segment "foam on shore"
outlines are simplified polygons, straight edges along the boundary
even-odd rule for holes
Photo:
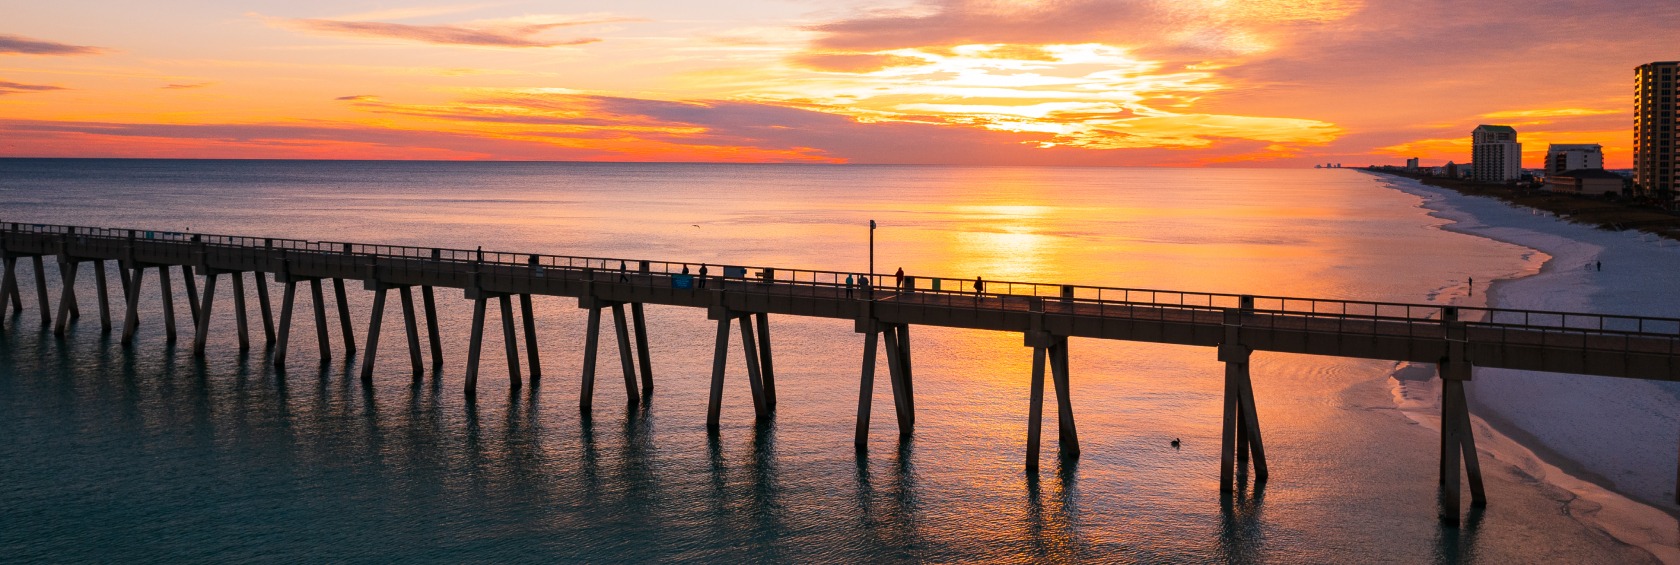
[[[1680,428],[1680,383],[1478,368],[1469,387],[1474,432],[1480,451],[1556,489],[1564,511],[1626,543],[1643,548],[1667,563],[1680,563],[1680,522],[1672,515]],[[1432,216],[1446,220],[1441,229],[1492,239],[1535,250],[1527,270],[1502,276],[1483,293],[1472,294],[1449,287],[1436,301],[1473,306],[1483,298],[1492,307],[1671,317],[1680,317],[1680,284],[1671,277],[1680,272],[1680,243],[1637,232],[1611,232],[1561,220],[1549,214],[1513,206],[1491,198],[1474,197],[1385,174],[1379,178],[1394,188],[1419,197]],[[1400,365],[1395,374],[1397,406],[1412,419],[1431,429],[1439,429],[1439,386],[1431,367]]]

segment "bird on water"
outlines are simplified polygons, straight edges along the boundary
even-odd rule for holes
[[[1170,443],[1172,447],[1176,449],[1180,448],[1181,444],[1180,439],[1174,438]]]

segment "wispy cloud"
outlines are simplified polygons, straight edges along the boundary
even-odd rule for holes
[[[506,4],[506,2],[496,3],[456,4],[450,5],[404,7],[341,15],[330,18],[336,20],[351,20],[355,21],[376,20],[396,20],[431,17],[469,12]]]
[[[0,81],[0,95],[34,92],[68,90],[63,87],[51,85],[42,85],[28,84],[4,81]]]
[[[355,101],[359,102],[366,101],[376,101],[377,97],[373,95],[349,95],[333,98],[337,101]]]
[[[55,55],[82,55],[103,53],[105,49],[97,47],[66,44],[11,35],[0,35],[0,54]]]
[[[179,90],[205,88],[214,84],[213,82],[202,82],[198,83],[176,83],[170,84],[160,87],[161,89],[170,90]]]
[[[1623,114],[1629,111],[1625,109],[1597,109],[1575,108],[1561,108],[1557,109],[1544,109],[1522,110],[1498,111],[1485,114],[1481,117],[1492,119],[1552,118],[1559,117],[1572,117],[1617,114]]]
[[[420,25],[370,21],[278,18],[258,15],[269,25],[304,32],[370,38],[387,38],[434,44],[522,48],[537,48],[580,45],[599,42],[601,38],[587,37],[560,39],[544,39],[541,35],[554,29],[630,21],[623,18],[574,18],[556,17],[474,22],[449,25]]]

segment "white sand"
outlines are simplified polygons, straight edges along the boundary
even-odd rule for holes
[[[1680,564],[1680,525],[1672,514],[1680,449],[1680,383],[1477,368],[1469,392],[1476,410],[1478,448],[1492,457],[1574,495],[1566,510],[1622,541],[1645,548],[1666,562]],[[1634,232],[1612,232],[1576,224],[1490,198],[1472,197],[1386,174],[1381,178],[1395,188],[1421,197],[1432,215],[1449,221],[1442,229],[1480,236],[1537,250],[1545,262],[1538,273],[1500,281],[1487,295],[1488,304],[1495,307],[1680,318],[1680,243]],[[1404,382],[1398,392],[1402,408],[1430,427],[1437,425],[1438,409],[1428,403],[1433,419],[1417,409],[1439,396],[1431,383]],[[1526,446],[1496,433],[1481,417],[1514,427],[1539,445]],[[1603,272],[1585,266],[1602,260]],[[1534,453],[1535,449],[1548,452],[1545,461]]]

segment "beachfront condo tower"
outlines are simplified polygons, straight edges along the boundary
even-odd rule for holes
[[[1551,144],[1548,148],[1545,164],[1545,171],[1547,175],[1561,174],[1568,171],[1592,169],[1603,169],[1603,161],[1602,146],[1598,144]]]
[[[1473,145],[1472,178],[1478,181],[1500,183],[1519,179],[1521,175],[1521,144],[1517,142],[1517,132],[1511,126],[1497,125],[1479,125],[1472,131]]]
[[[1674,198],[1680,187],[1680,153],[1676,152],[1676,130],[1680,128],[1680,104],[1676,103],[1675,89],[1677,77],[1680,73],[1680,61],[1650,63],[1636,67],[1635,94],[1635,133],[1633,155],[1635,189],[1644,195]]]

